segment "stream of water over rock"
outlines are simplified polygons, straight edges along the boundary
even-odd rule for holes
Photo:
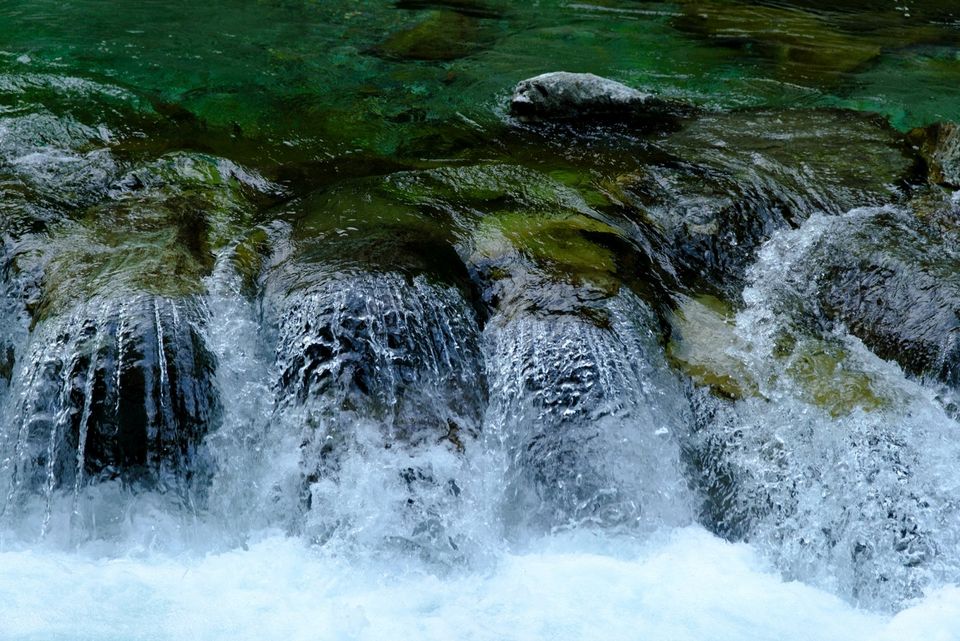
[[[960,12],[940,1],[704,0],[511,3],[499,0],[115,2],[0,1],[0,641],[230,639],[960,640],[960,221]],[[559,70],[604,76],[549,76],[525,85],[523,100],[510,100],[518,81]]]

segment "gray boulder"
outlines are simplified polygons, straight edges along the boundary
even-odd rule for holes
[[[543,74],[517,83],[511,98],[510,108],[513,115],[525,119],[563,119],[587,116],[628,116],[641,114],[649,110],[662,111],[666,103],[650,94],[641,92],[618,82],[589,73],[573,73],[560,71]]]

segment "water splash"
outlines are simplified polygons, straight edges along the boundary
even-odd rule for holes
[[[25,532],[37,526],[40,537],[53,533],[52,520],[58,520],[57,537],[109,537],[109,527],[91,522],[98,517],[83,510],[85,488],[103,481],[118,480],[124,485],[162,493],[170,492],[186,501],[209,471],[200,445],[203,434],[217,424],[220,408],[211,380],[214,363],[204,347],[199,329],[204,316],[194,303],[137,294],[126,299],[98,298],[79,305],[66,315],[45,321],[35,329],[17,367],[14,386],[4,409],[0,474],[4,516]],[[73,508],[67,511],[57,507],[69,496]],[[41,518],[38,527],[30,513]],[[36,498],[42,498],[43,506],[38,508]]]
[[[307,483],[298,494],[308,511],[307,528],[317,542],[333,538],[375,548],[383,543],[456,557],[468,531],[479,526],[463,513],[470,457],[476,450],[485,398],[479,328],[475,315],[457,287],[430,282],[427,277],[388,273],[349,272],[293,262],[302,286],[283,292],[268,284],[266,311],[276,329],[275,387],[277,400],[274,430],[286,430],[300,440],[299,470],[290,470],[291,485]]]
[[[690,445],[713,516],[706,517],[720,533],[748,540],[770,556],[787,576],[820,585],[868,608],[897,609],[935,587],[955,581],[960,571],[960,537],[954,525],[960,520],[960,479],[955,470],[960,453],[957,437],[960,427],[939,402],[936,389],[910,380],[896,364],[879,359],[841,325],[826,322],[808,291],[811,282],[802,275],[817,272],[819,264],[805,262],[819,255],[811,250],[832,234],[841,233],[848,221],[815,216],[798,230],[780,233],[764,247],[751,273],[752,283],[745,293],[746,308],[736,316],[737,344],[731,348],[759,384],[757,393],[740,400],[724,400],[701,391],[694,393],[698,429]],[[870,390],[883,402],[826,407],[813,401],[792,367],[810,344],[834,344],[837,361],[826,370],[813,373],[831,380],[812,382],[839,395],[842,378],[852,372],[870,382]]]
[[[596,325],[596,319],[571,316],[521,316],[511,319],[495,318],[487,328],[488,372],[491,383],[491,404],[486,421],[488,436],[499,440],[509,459],[505,473],[507,493],[506,518],[514,532],[561,529],[585,525],[649,529],[688,521],[691,517],[685,483],[680,472],[678,439],[686,431],[689,414],[679,385],[667,369],[653,330],[656,322],[650,309],[634,296],[624,293],[606,302],[607,326]]]

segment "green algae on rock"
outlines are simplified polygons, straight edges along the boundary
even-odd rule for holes
[[[46,232],[25,242],[25,253],[17,259],[21,269],[32,263],[37,265],[42,276],[37,297],[31,304],[35,319],[45,318],[70,308],[79,300],[94,298],[112,292],[144,293],[176,299],[197,295],[203,291],[203,279],[213,268],[214,253],[252,221],[252,207],[248,198],[269,184],[227,161],[210,157],[174,153],[132,170],[115,183],[113,196],[69,218],[50,224]]]
[[[754,346],[737,331],[734,311],[729,304],[712,296],[705,295],[694,298],[682,298],[679,306],[670,317],[671,332],[667,352],[670,362],[698,385],[708,388],[719,397],[736,401],[751,398],[769,400],[787,393],[795,394],[803,401],[821,409],[833,417],[845,416],[856,410],[870,412],[890,407],[895,400],[888,389],[853,359],[843,345],[835,339],[806,334],[795,330],[782,334],[769,361],[758,368]]]
[[[745,342],[736,335],[733,311],[728,304],[712,296],[703,296],[684,299],[678,309],[671,315],[670,322],[671,331],[667,354],[671,362],[698,384],[709,388],[724,397],[735,399],[759,395],[759,387],[743,358],[743,352],[749,348]]]

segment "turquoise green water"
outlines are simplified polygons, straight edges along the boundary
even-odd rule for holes
[[[173,135],[232,157],[243,156],[266,162],[316,160],[362,151],[384,157],[436,161],[464,151],[470,140],[499,135],[498,111],[513,84],[524,77],[560,68],[609,76],[637,87],[715,108],[745,105],[790,106],[840,106],[882,112],[901,129],[959,116],[954,95],[960,80],[960,17],[941,2],[772,2],[755,4],[717,0],[670,3],[625,1],[516,3],[499,1],[403,2],[298,1],[119,2],[0,2],[0,82],[26,88],[2,97],[5,110],[18,109],[51,93],[78,110],[95,109],[91,101],[109,102],[104,89],[43,89],[55,78],[69,78],[110,86],[110,94],[124,91],[123,108],[163,116],[160,123],[125,123],[133,127],[182,125],[163,142],[151,134],[152,144],[176,145]]]

